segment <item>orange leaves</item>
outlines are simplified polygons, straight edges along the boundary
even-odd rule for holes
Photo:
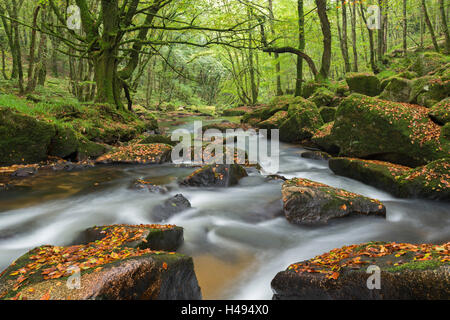
[[[334,249],[326,253],[304,262],[290,265],[287,269],[299,273],[319,273],[324,274],[326,279],[330,279],[334,280],[338,279],[342,268],[359,269],[363,265],[373,263],[370,258],[376,258],[386,256],[394,256],[397,258],[409,254],[414,256],[410,260],[421,261],[425,261],[437,259],[441,262],[446,262],[450,261],[449,250],[450,252],[450,242],[442,245],[437,245],[425,244],[417,245],[405,243],[369,243],[358,245],[346,246],[338,249]],[[403,262],[399,261],[395,266],[399,265]]]
[[[172,225],[155,225],[115,225],[102,228],[98,233],[103,235],[102,239],[83,245],[77,245],[68,247],[42,246],[32,251],[29,258],[30,262],[16,270],[11,271],[9,275],[17,277],[12,290],[18,290],[20,287],[28,282],[29,275],[33,274],[39,271],[44,280],[57,279],[72,274],[73,267],[78,267],[81,271],[93,268],[95,272],[101,271],[104,265],[119,260],[131,257],[137,257],[146,254],[160,254],[161,252],[148,249],[137,249],[126,247],[126,243],[137,241],[147,236],[149,229],[166,230],[176,227]],[[48,300],[50,297],[49,292],[43,296],[44,300]],[[167,269],[167,263],[162,268]]]
[[[164,270],[167,270],[168,268],[168,266],[166,262],[163,262],[162,266]]]

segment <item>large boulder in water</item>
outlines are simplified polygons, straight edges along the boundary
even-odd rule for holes
[[[285,181],[282,187],[283,207],[285,215],[288,221],[294,224],[303,225],[315,225],[326,224],[330,220],[355,215],[373,215],[385,217],[386,213],[386,209],[380,201],[366,197],[340,189],[306,179],[296,178]]]
[[[157,143],[155,144],[133,144],[117,148],[110,152],[96,159],[96,163],[103,164],[159,164],[170,161],[172,147],[165,144]]]
[[[370,160],[366,160],[350,158],[333,158],[329,160],[329,167],[335,174],[351,178],[360,181],[364,183],[387,191],[398,197],[405,198],[412,198],[416,197],[429,199],[450,201],[450,160],[446,159],[438,160],[414,169],[386,162]]]
[[[229,187],[238,184],[240,179],[247,176],[246,170],[241,166],[237,164],[226,165],[222,164],[211,164],[203,167],[195,171],[190,175],[186,178],[180,182],[181,185],[199,187],[209,187],[213,186],[218,187]]]
[[[89,243],[65,247],[43,246],[33,249],[18,259],[3,272],[0,277],[0,295],[3,299],[84,300],[91,300],[172,299],[201,299],[201,294],[194,270],[192,258],[172,252],[164,252],[152,248],[152,241],[146,233],[152,234],[153,230],[167,229],[167,226],[157,227],[157,225],[139,226],[118,225],[107,227],[99,227],[98,240]]]
[[[363,94],[369,96],[378,96],[381,92],[381,85],[380,81],[374,74],[370,73],[347,73],[346,76],[346,81],[348,85],[351,92]]]
[[[153,220],[157,222],[164,221],[168,219],[172,216],[176,214],[191,208],[191,204],[188,199],[186,199],[182,194],[178,194],[166,200],[161,204],[153,208],[152,215]]]
[[[344,156],[382,160],[414,167],[436,160],[447,157],[450,149],[450,141],[442,137],[440,127],[428,117],[429,110],[423,107],[402,103],[398,103],[382,100],[361,95],[354,94],[343,100],[338,108],[335,121],[330,133],[330,139],[339,147],[340,155]]]
[[[286,142],[301,142],[299,141],[310,139],[314,134],[324,123],[318,109],[314,103],[300,97],[297,97],[297,103],[289,106],[287,113],[287,118],[279,127],[280,140]]]
[[[449,284],[450,274],[449,257],[450,243],[440,245],[372,242],[358,245],[353,245],[333,250],[309,260],[292,264],[284,271],[279,272],[271,282],[275,300],[316,299],[333,300],[337,299],[352,300],[365,300],[400,299],[405,300],[428,299],[433,300],[448,299],[450,295]],[[374,270],[379,271],[380,286],[373,279],[376,275]]]

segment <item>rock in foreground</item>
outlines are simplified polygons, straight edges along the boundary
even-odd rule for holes
[[[330,186],[309,180],[299,178],[295,178],[285,182],[282,187],[282,193],[284,205],[284,212],[288,221],[294,224],[303,225],[311,225],[326,224],[329,220],[354,215],[375,215],[385,217],[386,210],[383,204],[379,200],[372,199],[341,189],[334,188]]]
[[[349,246],[334,250],[309,260],[293,264],[285,271],[279,272],[272,281],[271,285],[274,292],[273,299],[279,300],[288,299],[359,299],[363,300],[400,299],[450,299],[450,274],[449,257],[450,243],[439,245],[424,244],[418,245],[402,243],[382,243],[378,242]],[[373,278],[369,279],[375,272],[367,273],[368,266],[376,266],[380,268],[380,284],[379,289],[369,289],[367,284],[376,285]]]
[[[0,276],[0,295],[3,299],[54,300],[89,300],[93,299],[110,300],[153,299],[201,299],[201,294],[194,270],[192,258],[172,252],[156,251],[153,245],[157,246],[158,235],[175,228],[171,226],[149,225],[132,226],[124,225],[108,226],[89,229],[94,241],[84,244],[65,247],[43,246],[33,249],[21,257],[6,269]]]
[[[208,187],[212,186],[221,187],[229,187],[238,184],[240,179],[247,176],[246,170],[241,166],[237,164],[225,165],[221,164],[219,165],[208,165],[201,168],[195,171],[190,175],[179,183],[182,185],[200,187]]]

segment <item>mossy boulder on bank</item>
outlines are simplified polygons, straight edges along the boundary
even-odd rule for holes
[[[56,136],[56,132],[54,124],[45,121],[41,121],[34,118],[14,111],[8,108],[0,108],[0,165],[5,166],[14,164],[31,163],[36,163],[47,159],[48,153],[52,140]]]
[[[441,245],[421,244],[372,242],[356,245],[346,246],[315,257],[309,260],[292,264],[284,271],[279,272],[271,282],[275,300],[310,299],[326,299],[364,300],[401,299],[407,300],[425,299],[429,300],[448,299],[450,295],[449,285],[450,271],[450,260],[448,254],[450,247],[450,242]],[[379,271],[380,282],[379,286],[374,278],[375,270]]]
[[[336,108],[330,107],[321,107],[320,109],[319,107],[319,112],[324,122],[327,123],[331,122],[335,120]]]
[[[165,299],[201,299],[201,294],[195,274],[192,258],[173,252],[166,252],[155,248],[164,243],[173,243],[175,248],[179,246],[180,230],[173,226],[149,225],[116,225],[112,226],[95,227],[85,231],[86,239],[91,242],[66,247],[42,246],[28,252],[13,263],[0,275],[0,296],[4,299],[23,300],[68,300],[129,300],[138,299],[142,300]],[[79,282],[71,281],[75,272],[79,272]],[[68,285],[79,285],[77,289]]]
[[[287,118],[280,126],[280,140],[286,142],[297,142],[311,138],[318,129],[323,125],[323,121],[318,109],[314,103],[300,97],[297,97],[296,104],[290,105],[287,114]]]
[[[341,156],[345,156],[383,160],[413,167],[425,164],[432,161],[448,157],[450,148],[450,142],[441,136],[441,128],[428,117],[429,109],[419,106],[387,101],[356,94],[354,94],[343,100],[337,110],[336,119],[330,133],[332,141],[339,147]]]
[[[239,180],[247,176],[245,168],[237,164],[226,165],[222,164],[216,164],[214,165],[208,165],[201,168],[195,171],[190,175],[181,181],[179,185],[198,187],[208,187],[212,186],[219,187],[229,187],[238,184]]]
[[[426,76],[421,78],[415,79],[412,84],[412,89],[410,95],[409,102],[418,104],[429,108],[438,102],[446,98],[450,95],[450,80],[444,80],[440,77],[434,76]]]
[[[332,102],[335,95],[332,91],[325,87],[321,87],[316,90],[312,96],[308,98],[308,100],[315,103],[317,107],[325,106],[329,106]]]
[[[378,96],[381,92],[381,85],[380,81],[374,74],[368,73],[347,73],[346,76],[346,81],[349,87],[351,92],[363,94],[369,96]]]
[[[412,86],[412,82],[407,79],[396,77],[394,77],[389,80],[389,82],[384,89],[384,91],[380,94],[379,98],[382,99],[397,102],[409,102]]]
[[[282,123],[288,118],[288,112],[286,111],[280,111],[276,113],[273,116],[266,120],[261,122],[256,125],[259,129],[267,129],[267,130],[279,128]]]
[[[445,125],[446,123],[450,122],[450,97],[441,101],[433,106],[430,110],[429,117],[435,122],[441,125]]]
[[[450,201],[450,160],[446,159],[438,160],[414,169],[382,161],[366,160],[350,158],[331,158],[329,162],[330,169],[336,174],[354,179],[389,192],[398,197],[405,198],[411,198],[416,197],[429,199]]]
[[[316,81],[308,81],[302,85],[302,94],[301,96],[306,99],[310,98],[318,89],[324,86],[324,84],[320,82]]]
[[[52,139],[48,152],[49,155],[58,157],[63,158],[71,157],[71,155],[73,159],[76,159],[77,152],[79,148],[80,139],[72,128],[59,125],[55,126],[56,131],[56,135]]]
[[[146,137],[139,142],[141,144],[149,144],[160,143],[168,145],[174,146],[179,142],[175,141],[172,141],[170,137],[168,136],[163,135],[159,134],[153,134]]]
[[[159,164],[170,161],[171,155],[172,147],[165,144],[158,143],[154,144],[133,144],[113,149],[112,151],[96,159],[96,163],[103,164]]]
[[[314,143],[322,149],[327,152],[334,155],[339,153],[339,147],[334,141],[331,131],[334,125],[334,121],[327,123],[317,130],[313,136],[311,140]]]
[[[385,217],[386,210],[383,204],[377,200],[368,198],[357,194],[306,179],[296,178],[285,181],[282,187],[283,204],[283,210],[288,221],[294,224],[303,225],[316,225],[325,224],[334,219],[355,215],[373,215]]]
[[[441,67],[449,62],[450,58],[444,55],[440,54],[436,52],[426,52],[417,56],[407,70],[416,73],[419,77],[427,75],[431,72],[437,70]]]

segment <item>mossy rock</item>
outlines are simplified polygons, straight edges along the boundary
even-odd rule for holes
[[[350,89],[350,91],[362,94],[369,96],[378,96],[381,92],[381,85],[380,81],[374,74],[368,73],[347,73],[346,76],[346,81]]]
[[[334,93],[328,89],[324,87],[320,87],[322,88],[318,88],[315,92],[308,100],[314,102],[318,107],[323,106],[329,106],[333,100],[334,97]]]
[[[419,78],[413,81],[412,88],[409,100],[410,103],[415,103],[429,108],[438,102],[448,97],[450,93],[450,80],[443,81],[442,78],[434,76],[424,76],[426,77]]]
[[[450,141],[450,122],[446,123],[441,129],[441,133],[442,137]]]
[[[392,77],[382,93],[380,94],[379,98],[382,99],[397,102],[408,102],[409,100],[412,87],[412,82],[407,79],[396,77]]]
[[[141,144],[146,144],[161,143],[169,145],[174,146],[179,142],[175,141],[172,141],[170,137],[168,136],[158,134],[154,134],[146,137],[139,142]]]
[[[450,122],[450,97],[441,101],[433,106],[430,110],[429,116],[430,116],[433,121],[441,125],[444,125]]]
[[[96,143],[83,138],[79,141],[78,150],[77,160],[79,161],[83,161],[89,159],[95,159],[110,151],[111,147],[107,145]]]
[[[327,123],[318,129],[315,133],[311,139],[311,141],[321,148],[322,150],[326,151],[326,152],[334,155],[339,153],[339,147],[334,140],[332,134],[331,136],[331,131],[334,125],[334,121]]]
[[[319,107],[319,112],[324,122],[327,123],[334,121],[336,112],[336,108],[330,107],[321,107],[320,109]]]
[[[298,96],[297,104],[290,106],[288,110],[288,119],[283,122],[280,126],[280,140],[286,142],[301,142],[299,141],[310,139],[314,134],[323,124],[323,120],[317,107],[312,102]]]
[[[179,242],[179,229],[174,226],[150,225],[116,225],[90,228],[86,233],[90,236],[90,242],[65,247],[43,246],[33,249],[15,261],[0,276],[0,295],[1,299],[24,300],[128,300],[139,299],[144,300],[163,299],[201,299],[201,294],[195,274],[192,258],[173,252],[165,252],[155,248],[162,243],[160,238],[168,238],[176,236],[168,242]],[[70,281],[70,276],[77,271],[80,277],[78,291],[65,284],[77,284]]]
[[[325,224],[334,219],[356,215],[373,215],[385,217],[386,213],[386,209],[382,203],[377,200],[368,198],[342,189],[338,189],[327,185],[306,179],[296,178],[285,181],[282,187],[283,208],[285,216],[290,223],[301,225],[318,225]]]
[[[336,118],[331,131],[333,142],[339,147],[341,156],[345,156],[361,158],[368,158],[387,161],[413,167],[423,165],[432,161],[447,157],[450,149],[450,144],[448,140],[441,138],[440,127],[428,118],[428,109],[419,106],[382,100],[357,94],[353,94],[344,100],[337,109]]]
[[[227,165],[221,164],[210,164],[212,165],[207,165],[195,171],[190,175],[184,179],[180,181],[180,185],[196,187],[230,187],[238,184],[239,180],[247,176],[245,168],[240,165],[236,164],[231,164]]]
[[[316,91],[318,89],[324,86],[324,84],[320,82],[316,81],[308,81],[302,85],[302,94],[301,96],[306,99],[307,99],[313,95]]]
[[[287,111],[280,111],[276,113],[273,116],[266,120],[261,122],[256,125],[259,129],[265,129],[269,130],[272,129],[276,129],[286,120],[288,113]]]
[[[334,300],[424,300],[432,300],[449,299],[448,281],[450,274],[448,255],[450,243],[438,244],[421,244],[374,242],[356,244],[332,250],[308,260],[291,264],[285,271],[279,272],[271,282],[271,286],[274,293],[273,300],[313,299]],[[368,283],[376,284],[370,277],[374,274],[373,265],[378,268],[381,281],[379,288],[368,289]]]
[[[103,164],[159,164],[170,161],[172,147],[165,144],[157,143],[155,144],[133,144],[113,149],[113,150],[108,153],[103,155],[96,159],[96,163]]]
[[[450,199],[450,177],[448,174],[450,167],[449,159],[442,159],[414,169],[407,167],[381,161],[367,160],[348,158],[333,158],[329,160],[329,167],[335,174],[351,178],[391,193],[397,197],[404,198],[420,198],[449,201]]]
[[[346,81],[344,80],[340,81],[339,81],[336,87],[336,94],[340,96],[348,96],[350,93],[350,89]]]
[[[438,69],[443,65],[447,64],[450,58],[444,55],[434,52],[426,52],[422,54],[419,54],[412,64],[409,66],[408,71],[414,72],[420,76],[424,76]]]
[[[60,125],[56,125],[56,134],[53,138],[49,147],[48,154],[54,156],[62,158],[66,158],[70,157],[75,158],[77,154],[79,146],[79,138],[76,132],[71,128]]]
[[[38,120],[33,117],[13,111],[9,108],[0,107],[0,135],[2,138],[0,142],[0,166],[6,166],[16,164],[36,163],[47,159],[48,151],[50,145],[56,133],[54,124]]]

